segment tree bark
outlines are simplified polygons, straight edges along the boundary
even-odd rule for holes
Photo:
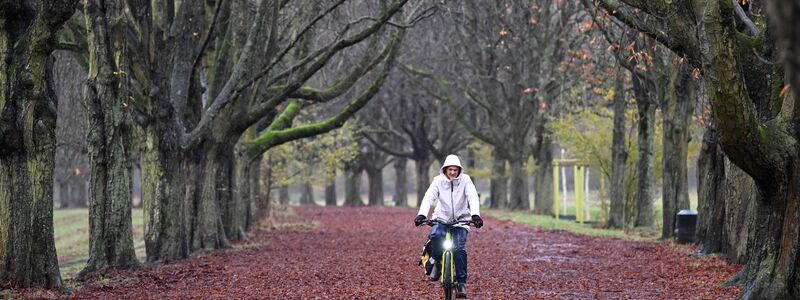
[[[284,185],[279,187],[279,203],[282,205],[289,205],[290,202],[289,187]]]
[[[139,266],[133,247],[131,211],[132,205],[132,182],[130,161],[131,123],[130,115],[126,107],[128,84],[112,72],[128,72],[127,66],[118,64],[113,58],[125,56],[122,33],[111,30],[108,19],[113,19],[122,15],[121,3],[110,2],[101,7],[102,3],[87,1],[85,5],[85,12],[87,19],[90,68],[85,104],[88,109],[89,125],[87,139],[91,184],[90,188],[89,239],[89,257],[86,265],[79,276],[107,267],[127,268]]]
[[[231,195],[230,190],[233,168],[233,163],[231,155],[232,151],[225,145],[209,142],[203,148],[204,165],[202,181],[200,187],[200,199],[194,215],[196,219],[193,230],[192,245],[192,250],[207,249],[219,249],[231,247],[226,234],[229,229],[224,225],[232,223],[223,221],[223,214],[225,218],[231,217],[225,213],[234,210],[231,206]]]
[[[325,205],[334,207],[338,205],[337,200],[336,189],[335,170],[332,178],[331,179],[326,186],[325,191]]]
[[[345,164],[345,199],[344,206],[362,206],[364,205],[360,195],[360,188],[361,174],[363,170],[357,166],[350,166],[347,164]]]
[[[536,156],[536,162],[537,166],[536,170],[534,192],[534,203],[535,213],[545,215],[553,215],[554,188],[553,183],[553,165],[552,142],[551,132],[547,128],[547,117],[543,116],[540,121],[537,131]]]
[[[426,192],[430,184],[430,181],[432,177],[428,174],[432,160],[429,158],[426,158],[415,160],[416,172],[416,178],[417,200],[416,207],[419,208]]]
[[[0,107],[0,200],[0,286],[41,286],[49,288],[60,288],[62,284],[56,255],[53,232],[53,181],[56,140],[55,136],[57,99],[55,95],[51,70],[53,63],[49,58],[54,49],[56,33],[61,26],[74,12],[76,1],[28,1],[23,4],[3,4],[4,21],[0,25]]]
[[[499,150],[495,149],[492,153],[492,170],[490,182],[490,194],[491,200],[490,207],[496,209],[501,209],[506,208],[508,201],[507,197],[508,187],[508,178],[506,175],[506,160],[499,154]]]
[[[754,231],[749,234],[748,241],[754,252],[749,255],[746,278],[740,299],[800,299],[800,225],[800,193],[797,188],[800,184],[800,167],[797,143],[800,133],[796,125],[800,120],[800,106],[793,97],[786,97],[781,92],[787,86],[784,77],[788,72],[792,83],[798,82],[796,66],[797,54],[793,43],[783,44],[791,58],[785,71],[780,65],[771,63],[780,53],[775,44],[776,37],[785,43],[798,31],[788,24],[776,30],[757,28],[746,33],[739,31],[740,17],[735,15],[736,1],[706,1],[696,6],[668,5],[652,1],[633,1],[615,2],[603,0],[601,4],[606,11],[643,33],[653,37],[672,50],[689,59],[692,64],[699,69],[706,82],[715,129],[727,157],[753,179],[757,188]],[[768,1],[775,18],[784,22],[800,11],[796,3],[788,1]],[[638,15],[631,14],[631,6],[641,7],[645,13]],[[751,5],[757,9],[763,9],[764,3]],[[664,19],[641,19],[652,17],[670,16]],[[754,15],[764,16],[763,11],[756,11]],[[796,84],[790,85],[795,90],[799,90]],[[619,5],[629,6],[621,10]],[[777,5],[786,5],[776,10]]]
[[[626,223],[625,216],[625,194],[626,189],[625,185],[628,153],[627,154],[625,135],[626,119],[625,115],[627,104],[624,96],[625,90],[623,73],[618,70],[614,86],[615,92],[613,99],[614,114],[613,121],[612,162],[610,184],[610,209],[608,223],[608,228],[624,228]]]
[[[252,162],[248,162],[249,176],[251,191],[246,213],[247,217],[245,224],[245,232],[249,232],[260,219],[263,215],[260,212],[269,210],[269,189],[262,189],[261,182],[262,171],[261,170],[261,158],[260,158]],[[262,191],[267,191],[266,193],[262,194]]]
[[[396,158],[394,163],[395,177],[395,193],[393,199],[394,205],[400,207],[404,207],[408,206],[408,200],[407,202],[408,192],[407,163],[408,159],[404,158]]]
[[[753,59],[751,55],[739,55],[740,41],[735,29],[733,9],[725,3],[710,2],[703,13],[699,38],[708,44],[702,48],[702,66],[709,84],[708,90],[716,127],[720,137],[720,141],[729,159],[754,179],[758,192],[755,201],[755,225],[748,237],[748,243],[753,248],[748,258],[746,281],[740,297],[744,299],[800,299],[800,189],[800,165],[798,159],[797,141],[800,135],[796,126],[800,117],[800,109],[794,97],[784,97],[778,93],[783,83],[784,70]],[[759,51],[768,58],[775,58],[776,49],[772,38],[765,38],[764,44]]]
[[[186,152],[182,151],[177,144],[177,137],[170,134],[176,131],[163,130],[164,123],[155,122],[145,128],[145,149],[141,156],[142,178],[142,198],[144,217],[144,236],[147,262],[167,261],[184,259],[189,257],[190,251],[190,215],[187,214],[185,176],[183,162]]]
[[[677,67],[671,67],[670,83],[668,87],[668,94],[662,106],[663,126],[663,164],[663,216],[662,239],[673,237],[676,223],[676,215],[680,210],[689,209],[687,163],[689,137],[689,124],[693,109],[694,100],[692,96],[694,88],[690,81],[690,69],[688,65],[684,64]]]
[[[253,202],[253,197],[255,197],[253,184],[258,182],[253,180],[253,173],[251,169],[251,165],[246,156],[239,150],[237,144],[237,149],[234,154],[234,173],[232,195],[232,205],[226,213],[227,217],[222,219],[230,223],[225,223],[226,235],[230,240],[235,241],[246,239],[246,230],[250,222],[251,215],[250,210]]]
[[[636,174],[637,180],[636,201],[637,209],[635,227],[653,227],[653,174],[654,170],[653,163],[653,154],[655,119],[655,105],[651,101],[651,97],[648,95],[646,83],[634,76],[633,83],[637,101],[638,115],[638,148],[639,158],[637,162],[637,169]]]
[[[728,160],[719,144],[716,132],[712,129],[708,129],[704,135],[703,146],[698,159],[698,212],[697,239],[700,253],[723,253],[731,263],[746,263],[749,253],[747,237],[754,227],[757,189],[751,177]]]
[[[300,205],[316,205],[316,202],[314,200],[314,196],[312,183],[310,181],[313,176],[313,167],[309,167],[304,171],[307,181],[302,184],[301,187],[302,190],[300,198]]]
[[[523,166],[526,159],[518,159],[510,160],[509,163],[511,171],[511,181],[509,189],[510,193],[507,208],[513,210],[529,210],[530,208],[527,179]]]
[[[365,169],[368,176],[369,183],[368,198],[368,204],[371,206],[385,206],[383,195],[383,181],[382,170],[375,166]]]

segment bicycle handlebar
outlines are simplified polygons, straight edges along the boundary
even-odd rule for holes
[[[445,222],[440,220],[432,219],[434,220],[428,219],[427,219],[420,225],[424,224],[429,226],[433,226],[437,224],[442,225],[449,227],[451,226],[464,224],[465,225],[473,225],[475,221],[461,221]]]

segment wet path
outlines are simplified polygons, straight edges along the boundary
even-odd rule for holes
[[[179,263],[133,272],[125,272],[126,279],[106,280],[77,289],[73,296],[79,298],[172,298],[319,299],[437,299],[442,296],[438,283],[426,281],[421,268],[416,265],[422,244],[430,229],[426,227],[414,228],[412,222],[416,210],[396,208],[338,208],[298,207],[288,225],[276,230],[257,232],[251,240],[251,244],[239,245],[239,249],[218,252]],[[660,243],[635,242],[579,235],[555,231],[540,231],[509,222],[487,218],[485,228],[471,230],[468,241],[469,271],[468,293],[471,299],[719,299],[734,298],[738,291],[734,288],[720,288],[721,284],[738,270],[738,266],[729,266],[720,259],[696,258],[687,256],[691,249]]]

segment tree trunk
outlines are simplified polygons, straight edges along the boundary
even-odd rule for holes
[[[311,183],[304,183],[301,185],[302,193],[301,191],[301,196],[299,200],[301,205],[316,205],[316,203],[314,199],[313,187]]]
[[[377,168],[375,166],[366,169],[369,181],[368,202],[370,206],[384,206],[383,189],[383,181],[382,170]]]
[[[698,159],[698,210],[697,239],[700,253],[723,253],[732,263],[746,263],[748,256],[747,237],[749,232],[753,230],[757,195],[756,186],[750,176],[729,161],[726,157],[720,145],[714,129],[708,129],[704,135],[703,146]]]
[[[553,210],[554,193],[553,188],[553,165],[552,142],[551,134],[547,128],[546,116],[543,116],[537,132],[536,155],[536,160],[537,166],[536,170],[534,191],[535,195],[534,202],[535,213],[553,216]]]
[[[232,241],[244,240],[246,237],[245,231],[248,225],[250,216],[249,210],[254,197],[252,183],[253,185],[251,165],[247,160],[246,156],[242,155],[240,151],[236,149],[234,164],[234,173],[232,195],[233,193],[232,202],[233,206],[231,210],[227,212],[228,218],[223,218],[226,229],[226,236]]]
[[[753,231],[749,234],[747,243],[752,246],[749,254],[746,283],[741,296],[742,299],[796,299],[800,294],[800,231],[800,201],[797,188],[800,184],[800,169],[796,163],[792,163],[791,169],[787,172],[787,182],[775,184],[774,189],[760,189],[754,210],[756,226],[751,227]],[[768,200],[763,198],[765,194],[770,196]]]
[[[184,259],[189,257],[190,251],[190,232],[186,201],[185,171],[182,164],[186,152],[181,150],[177,143],[177,138],[171,130],[165,130],[157,121],[145,128],[145,149],[141,156],[142,178],[142,198],[144,217],[144,236],[147,262],[167,261]]]
[[[703,11],[703,20],[716,20],[700,22],[698,37],[705,43],[701,46],[703,75],[709,84],[708,91],[716,128],[720,137],[720,142],[730,160],[753,178],[757,187],[757,195],[754,212],[755,222],[747,242],[751,248],[746,269],[747,275],[740,299],[800,299],[800,212],[800,168],[797,141],[800,137],[797,126],[800,122],[800,109],[795,96],[786,97],[780,94],[781,87],[785,85],[783,78],[785,71],[779,66],[764,63],[748,54],[740,54],[747,50],[755,50],[770,58],[776,58],[778,51],[775,47],[772,35],[768,34],[760,47],[747,46],[739,47],[742,43],[737,32],[733,10],[723,2],[710,1]]]
[[[635,227],[652,227],[654,215],[653,212],[653,175],[654,171],[653,162],[653,154],[655,119],[655,105],[650,102],[651,98],[648,94],[646,84],[634,76],[633,82],[637,100],[638,116],[638,149],[639,157],[636,174],[637,179],[636,202],[637,209]]]
[[[362,169],[357,167],[347,166],[346,164],[345,171],[345,199],[344,206],[362,206],[364,205],[360,195],[360,185]]]
[[[279,203],[282,205],[289,205],[290,201],[289,187],[285,185],[279,187]]]
[[[688,65],[683,64],[678,67],[672,67],[672,73],[670,77],[669,93],[662,106],[663,126],[663,161],[664,165],[663,172],[663,189],[662,198],[663,208],[662,239],[673,237],[676,223],[676,215],[680,210],[689,209],[687,162],[689,137],[689,124],[693,109],[694,99],[693,87],[690,81],[690,69]]]
[[[301,186],[302,190],[300,200],[299,198],[300,205],[316,205],[314,198],[313,187],[311,181],[313,177],[313,167],[308,167],[304,172],[306,176],[306,181]]]
[[[396,158],[394,163],[395,175],[395,193],[393,199],[394,205],[400,207],[404,207],[408,206],[407,195],[408,197],[408,187],[407,168],[407,164],[408,160],[405,158]]]
[[[490,182],[490,196],[491,198],[490,207],[496,209],[506,208],[508,201],[507,197],[508,187],[508,178],[506,175],[506,160],[500,156],[499,151],[495,149],[492,153],[492,170]]]
[[[230,197],[229,189],[232,172],[232,160],[225,146],[209,141],[203,148],[204,165],[202,181],[200,183],[200,200],[196,208],[194,215],[195,220],[192,238],[192,250],[207,249],[218,249],[230,247],[222,217],[225,211],[229,211]]]
[[[528,210],[530,209],[527,179],[523,166],[525,158],[509,160],[511,171],[511,183],[509,188],[510,192],[510,195],[507,208],[513,210]]]
[[[337,200],[336,189],[335,170],[332,178],[331,179],[326,186],[325,191],[325,205],[334,207],[338,205]]]
[[[0,109],[0,201],[0,286],[41,286],[51,288],[60,288],[62,283],[59,271],[53,233],[53,182],[56,141],[55,135],[57,98],[55,97],[51,70],[54,61],[48,59],[54,48],[56,33],[61,26],[74,12],[76,1],[48,1],[44,4],[38,1],[29,1],[24,4],[3,5],[4,19],[0,28]]]
[[[262,216],[260,212],[269,209],[269,195],[268,193],[269,189],[262,189],[261,184],[261,157],[252,162],[248,162],[249,166],[249,178],[251,190],[246,212],[245,232],[249,232]],[[268,192],[262,196],[262,191],[266,191]]]
[[[129,147],[131,139],[131,122],[130,115],[123,105],[128,98],[126,93],[129,89],[126,83],[113,73],[119,70],[127,70],[127,66],[115,64],[114,57],[124,56],[121,33],[109,29],[107,19],[121,15],[122,7],[112,2],[101,8],[100,3],[88,1],[85,6],[89,29],[88,37],[90,66],[85,104],[88,109],[89,125],[87,139],[91,182],[89,224],[89,257],[86,265],[79,276],[107,267],[129,268],[139,266],[133,247],[131,211],[132,207],[132,183]]]
[[[432,177],[428,174],[432,160],[428,158],[423,159],[415,160],[416,172],[416,179],[417,199],[416,208],[420,206],[424,197],[425,193],[430,185],[430,181]]]
[[[624,78],[621,71],[618,70],[615,82],[615,91],[613,99],[614,112],[613,123],[612,160],[610,184],[610,209],[608,223],[609,228],[624,228],[626,223],[625,216],[625,205],[626,189],[625,185],[628,153],[627,154],[625,137],[626,125],[626,120],[625,115],[627,104],[624,95]]]

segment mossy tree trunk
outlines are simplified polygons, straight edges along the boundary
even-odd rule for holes
[[[262,216],[261,211],[268,211],[270,207],[268,200],[269,198],[268,189],[262,189],[262,171],[260,167],[261,163],[261,159],[249,162],[247,167],[248,177],[247,179],[250,183],[250,199],[246,203],[245,212],[246,218],[244,228],[244,232],[249,232]]]
[[[779,55],[772,30],[763,27],[770,15],[764,13],[765,2],[754,2],[749,12],[736,14],[737,3],[733,1],[703,1],[688,7],[662,0],[644,1],[635,0],[620,2],[602,0],[600,4],[605,10],[630,26],[658,40],[667,47],[689,59],[690,63],[698,69],[707,83],[713,121],[720,138],[720,144],[731,161],[753,178],[757,188],[754,215],[756,225],[748,235],[749,255],[741,299],[800,299],[800,191],[800,170],[798,145],[800,116],[800,107],[793,97],[786,97],[781,92],[785,86],[784,75],[796,76],[796,54],[792,35],[797,31],[785,19],[797,11],[796,4],[785,1],[768,2],[770,6],[786,5],[784,9],[773,9],[773,13],[783,25],[777,32],[784,48],[790,52],[785,71],[781,65],[772,63]],[[741,22],[752,17],[761,19],[754,23]],[[637,7],[637,14],[632,13],[632,7]],[[649,22],[638,22],[646,17]],[[794,82],[798,77],[790,77]],[[799,88],[792,84],[795,91]]]
[[[199,187],[200,191],[200,198],[194,216],[195,220],[192,230],[192,250],[209,249],[218,249],[230,247],[222,217],[231,200],[230,189],[233,172],[233,165],[232,150],[224,143],[210,142],[203,147],[203,179]]]
[[[662,197],[663,209],[662,238],[668,238],[673,236],[676,223],[676,215],[680,210],[689,209],[687,163],[690,120],[694,105],[696,87],[690,82],[690,67],[686,64],[682,64],[676,67],[671,67],[671,74],[667,93],[662,106],[664,147],[663,152],[663,190]]]
[[[56,255],[53,232],[53,180],[56,143],[55,137],[57,100],[55,96],[51,70],[53,63],[50,56],[54,49],[56,33],[62,25],[74,12],[76,1],[29,1],[22,3],[5,3],[2,10],[3,16],[0,26],[0,146],[0,222],[0,286],[41,286],[49,288],[60,288],[62,284]]]
[[[252,215],[249,211],[253,205],[254,199],[256,196],[253,185],[258,185],[257,181],[252,180],[253,173],[251,169],[252,167],[251,163],[245,160],[239,151],[235,151],[234,171],[232,197],[231,205],[225,213],[223,217],[226,226],[225,227],[226,234],[231,241],[242,240],[246,238],[245,232],[249,225]]]
[[[610,184],[610,206],[609,217],[607,226],[610,228],[622,228],[626,226],[625,211],[626,188],[625,184],[628,154],[626,148],[626,140],[625,136],[627,103],[625,97],[624,75],[622,71],[618,69],[615,81],[613,101],[613,122],[612,145],[612,160]]]
[[[719,143],[717,134],[713,128],[709,128],[704,135],[703,144],[698,161],[698,210],[697,241],[700,253],[720,253],[725,255],[729,261],[742,264],[747,262],[749,251],[747,244],[748,234],[754,227],[757,189],[752,178],[727,159]]]
[[[634,225],[637,227],[652,227],[654,214],[653,205],[653,180],[654,172],[653,159],[653,150],[655,130],[655,113],[656,105],[652,101],[646,81],[633,76],[633,87],[636,98],[637,109],[638,141],[638,158],[636,170],[637,186],[635,195],[636,203],[636,219]]]
[[[120,58],[126,57],[121,25],[112,23],[123,15],[123,5],[114,1],[87,1],[84,8],[87,20],[90,67],[85,104],[88,109],[89,126],[87,139],[91,181],[90,196],[89,233],[90,233],[88,262],[80,274],[84,275],[106,267],[117,267],[126,268],[139,266],[133,247],[131,212],[132,200],[130,150],[132,122],[127,102],[130,98],[127,77],[120,75],[131,73]]]
[[[177,143],[177,137],[171,134],[173,131],[163,129],[164,123],[155,123],[145,128],[146,145],[141,156],[142,178],[142,198],[144,221],[144,235],[146,255],[149,262],[178,260],[188,258],[190,253],[190,230],[189,225],[191,221],[188,211],[186,197],[187,193],[185,183],[187,179],[186,169],[183,163],[185,153]],[[195,173],[188,176],[198,175]]]

